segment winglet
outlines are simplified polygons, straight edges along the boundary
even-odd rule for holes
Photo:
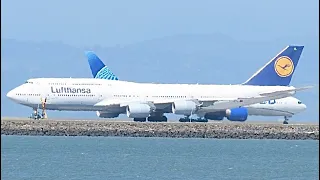
[[[110,70],[100,59],[94,52],[90,51],[86,51],[85,54],[87,57],[89,65],[90,66],[91,72],[94,78],[103,79],[114,80],[118,80],[117,76],[114,75]]]
[[[290,83],[295,70],[297,68],[298,62],[302,53],[304,46],[296,46],[290,45],[285,48],[260,69],[251,77],[245,82],[241,84],[245,85],[249,85],[270,86],[288,86]]]

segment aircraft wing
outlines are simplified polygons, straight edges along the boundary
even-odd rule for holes
[[[212,111],[213,110],[222,110],[227,109],[234,108],[242,106],[245,106],[262,102],[274,99],[278,99],[290,96],[292,96],[291,94],[285,95],[287,96],[281,95],[270,95],[272,94],[265,96],[252,97],[248,98],[238,98],[231,100],[221,100],[213,102],[212,105],[205,107],[203,107],[203,109],[207,109]]]
[[[301,88],[294,88],[287,90],[268,92],[262,93],[257,96],[253,97],[249,97],[227,98],[212,98],[204,100],[192,99],[185,99],[193,101],[201,107],[200,109],[215,111],[243,106],[254,104],[270,100],[283,98],[288,97],[294,95],[298,91],[299,91],[311,88],[312,87],[303,87]],[[142,100],[133,100],[113,99],[105,99],[94,105],[95,106],[118,106],[122,107],[130,105],[128,104],[142,103],[156,106],[157,108],[162,105],[170,105],[174,102],[182,99],[157,99],[148,101]]]
[[[278,94],[280,95],[284,93],[291,93],[292,95],[295,94],[296,91],[300,91],[312,88],[314,86],[307,86],[305,87],[297,88],[286,90],[279,91],[269,92],[259,94],[262,96],[269,95],[274,95]]]
[[[126,106],[130,104],[139,103],[150,103],[147,101],[136,100],[132,100],[116,99],[105,99],[95,104],[94,106],[119,106],[121,107]]]
[[[307,90],[305,89],[313,88],[310,86],[306,86],[308,87],[296,88],[295,88],[287,90],[275,91],[271,92],[261,93],[260,96],[252,97],[237,98],[232,100],[222,100],[214,102],[212,106],[210,106],[210,109],[213,110],[219,110],[233,108],[241,106],[244,106],[259,103],[261,102],[270,100],[283,98],[288,97],[293,95],[298,91]]]

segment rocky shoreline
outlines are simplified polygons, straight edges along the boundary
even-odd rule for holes
[[[276,139],[299,140],[319,140],[319,125],[293,125],[252,123],[170,123],[152,123],[148,122],[144,123],[139,122],[122,122],[103,120],[104,121],[90,120],[5,120],[1,119],[1,135],[22,135],[45,136],[115,136],[138,137],[161,137],[184,138],[206,138],[229,139]]]

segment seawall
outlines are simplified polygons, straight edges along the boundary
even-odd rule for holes
[[[319,125],[315,124],[291,124],[285,125],[278,123],[251,123],[247,122],[243,123],[182,123],[170,122],[166,123],[138,122],[128,122],[101,120],[8,120],[1,118],[1,135],[24,135],[47,136],[116,136],[139,137],[161,137],[184,138],[215,138],[222,139],[226,138],[237,139],[277,139],[300,140],[304,139],[319,140]]]

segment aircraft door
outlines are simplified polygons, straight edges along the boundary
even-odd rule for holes
[[[98,99],[99,101],[103,100],[103,96],[100,92],[98,95],[99,96]]]

